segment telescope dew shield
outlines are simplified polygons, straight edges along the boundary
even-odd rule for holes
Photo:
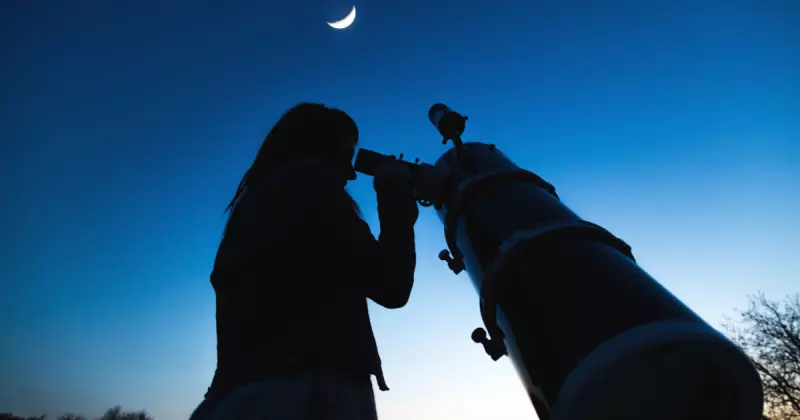
[[[713,419],[760,420],[763,398],[760,377],[750,361],[736,346],[700,318],[636,264],[629,246],[601,227],[582,220],[559,200],[554,188],[534,174],[521,169],[491,144],[465,143],[457,154],[454,148],[441,156],[434,166],[452,175],[459,189],[436,211],[445,225],[445,234],[451,253],[462,262],[480,296],[482,319],[492,340],[501,340],[541,419],[571,420],[600,419]],[[471,168],[465,168],[458,155],[468,154]]]
[[[453,140],[459,146],[461,142],[460,136],[465,132],[467,117],[461,115],[454,111],[444,104],[438,103],[430,107],[428,114],[429,119],[443,137],[443,145],[449,140]]]

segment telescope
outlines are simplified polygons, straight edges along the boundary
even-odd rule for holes
[[[638,265],[628,244],[599,225],[584,220],[562,203],[554,187],[541,177],[516,165],[492,143],[461,142],[468,119],[443,104],[435,104],[429,110],[428,117],[442,136],[443,144],[452,143],[434,164],[407,161],[362,148],[356,156],[355,170],[370,176],[387,160],[400,160],[413,169],[416,199],[422,206],[433,207],[442,222],[447,247],[438,255],[456,275],[465,270],[478,294],[478,306],[483,324],[470,335],[494,361],[509,356],[538,417],[543,420],[687,420],[692,419],[761,420],[763,393],[760,377],[750,359],[730,340],[710,326]]]

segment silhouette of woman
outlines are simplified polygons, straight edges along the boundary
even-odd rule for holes
[[[380,390],[387,390],[368,313],[367,298],[386,308],[404,307],[411,292],[416,261],[413,229],[418,213],[409,170],[396,162],[379,169],[374,178],[381,232],[376,241],[344,186],[356,177],[352,162],[359,132],[354,121],[343,111],[312,103],[301,103],[288,110],[270,131],[226,210],[230,212],[210,279],[216,295],[217,370],[203,402],[197,407],[190,420],[377,419],[371,376],[375,376]]]

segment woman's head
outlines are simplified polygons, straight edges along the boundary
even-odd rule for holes
[[[226,210],[231,210],[236,204],[249,185],[259,181],[275,168],[291,161],[306,158],[315,158],[338,169],[342,177],[342,185],[356,177],[352,162],[358,138],[358,128],[353,119],[343,111],[316,103],[300,103],[286,111],[270,131],[263,142],[253,163],[242,179],[235,195]]]

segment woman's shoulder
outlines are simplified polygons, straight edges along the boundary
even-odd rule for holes
[[[251,183],[232,213],[228,231],[222,238],[215,261],[215,271],[226,271],[224,267],[236,266],[257,248],[275,244],[285,247],[297,238],[304,236],[309,221],[303,218],[306,209],[317,206],[317,201],[324,199],[324,195],[312,189],[319,189],[320,180],[324,180],[325,166],[316,161],[309,160],[295,162],[276,168],[260,179]]]
[[[307,208],[320,205],[332,200],[338,200],[340,194],[347,194],[342,187],[336,183],[337,176],[333,169],[319,161],[311,159],[307,159],[285,164],[276,168],[259,182],[255,182],[244,195],[240,203],[242,213],[259,218],[263,218],[265,214],[290,212],[295,213],[297,208]]]

